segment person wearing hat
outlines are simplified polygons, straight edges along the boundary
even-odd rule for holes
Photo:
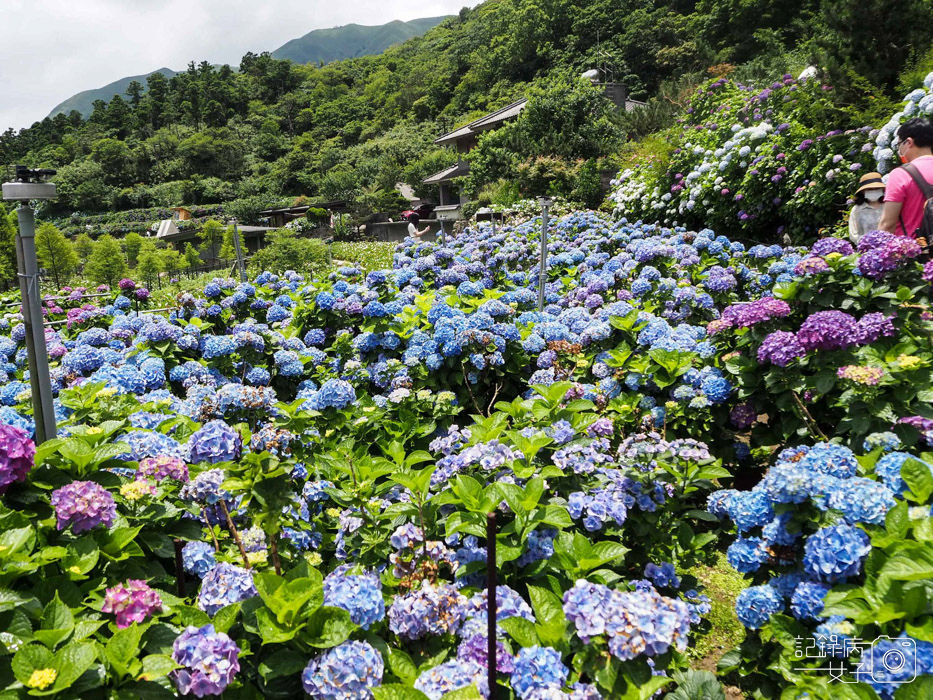
[[[854,198],[855,203],[849,215],[849,237],[855,245],[868,232],[879,228],[883,211],[883,202],[885,190],[885,184],[880,174],[876,172],[869,172],[861,177]]]

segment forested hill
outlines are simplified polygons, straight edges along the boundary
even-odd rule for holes
[[[170,79],[177,72],[164,67],[147,74],[125,77],[108,84],[100,88],[82,91],[68,98],[52,109],[48,116],[53,117],[59,114],[69,114],[73,109],[86,118],[91,114],[94,102],[99,99],[109,102],[115,95],[125,95],[131,83],[137,82],[143,85],[149,76],[157,72]]]
[[[351,24],[334,28],[313,30],[304,36],[291,40],[271,53],[274,58],[291,60],[297,63],[328,63],[332,61],[381,53],[391,46],[420,35],[439,24],[446,17],[434,17],[417,19],[405,22],[397,20],[378,26],[367,26],[356,24]]]
[[[0,134],[0,164],[24,163],[58,169],[58,213],[129,209],[138,207],[227,202],[241,213],[285,196],[305,195],[313,199],[350,199],[360,215],[373,210],[389,211],[398,203],[395,182],[413,183],[451,163],[452,154],[432,145],[439,134],[526,94],[534,96],[540,109],[528,109],[515,130],[494,132],[480,146],[469,185],[474,192],[492,186],[529,193],[573,187],[581,160],[616,153],[627,135],[640,135],[672,124],[685,94],[710,77],[727,73],[746,83],[768,84],[783,73],[818,64],[853,126],[873,122],[872,112],[885,115],[904,67],[922,62],[930,47],[923,0],[901,0],[895,13],[876,0],[489,0],[378,56],[360,57],[319,66],[280,61],[267,54],[246,54],[236,71],[204,61],[171,78],[158,74],[148,77],[146,91],[96,102],[89,118],[60,114],[21,131]],[[608,66],[633,97],[654,98],[646,110],[624,120],[600,112],[575,76],[599,64],[598,52],[611,57]]]
[[[367,26],[352,24],[339,27],[314,30],[285,44],[271,53],[274,58],[291,60],[297,63],[327,63],[337,60],[381,53],[391,46],[423,33],[440,23],[445,17],[432,17],[403,22],[398,20],[376,26]],[[146,74],[122,78],[100,88],[83,91],[68,98],[51,110],[48,116],[53,117],[59,113],[67,115],[75,109],[86,119],[93,112],[93,103],[100,99],[108,102],[116,95],[125,95],[129,86],[135,81],[143,85],[151,73],[159,72],[169,79],[177,72],[166,67]]]

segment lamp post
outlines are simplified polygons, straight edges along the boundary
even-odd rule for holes
[[[4,200],[20,202],[17,208],[19,231],[16,240],[18,275],[21,292],[27,354],[35,425],[36,443],[40,444],[56,437],[56,424],[39,286],[39,278],[35,244],[35,224],[34,211],[30,204],[30,200],[50,200],[56,197],[56,184],[43,182],[45,178],[55,174],[55,170],[31,170],[24,166],[16,166],[14,181],[2,184],[2,195]]]
[[[554,201],[548,197],[539,197],[538,200],[542,208],[542,225],[540,237],[541,241],[540,248],[539,281],[538,311],[542,312],[545,304],[545,286],[547,274],[547,239],[548,217],[548,208]]]

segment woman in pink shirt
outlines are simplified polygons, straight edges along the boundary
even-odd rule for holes
[[[888,232],[915,237],[923,218],[925,199],[918,185],[902,166],[890,172],[886,186],[884,209],[880,225],[880,229]],[[927,118],[913,118],[904,123],[898,130],[898,142],[897,151],[902,163],[913,165],[927,182],[933,184],[933,125]]]

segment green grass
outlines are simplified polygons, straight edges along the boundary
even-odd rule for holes
[[[338,242],[333,244],[333,259],[359,264],[366,273],[374,270],[392,268],[392,257],[397,244],[393,242]]]
[[[709,634],[699,639],[697,644],[689,652],[694,659],[698,668],[715,672],[716,663],[723,655],[741,642],[745,636],[745,630],[735,613],[735,602],[737,595],[748,586],[742,575],[735,571],[727,562],[724,554],[719,553],[716,563],[711,566],[700,565],[690,571],[704,586],[704,593],[711,598],[711,611],[706,617],[712,627]]]

